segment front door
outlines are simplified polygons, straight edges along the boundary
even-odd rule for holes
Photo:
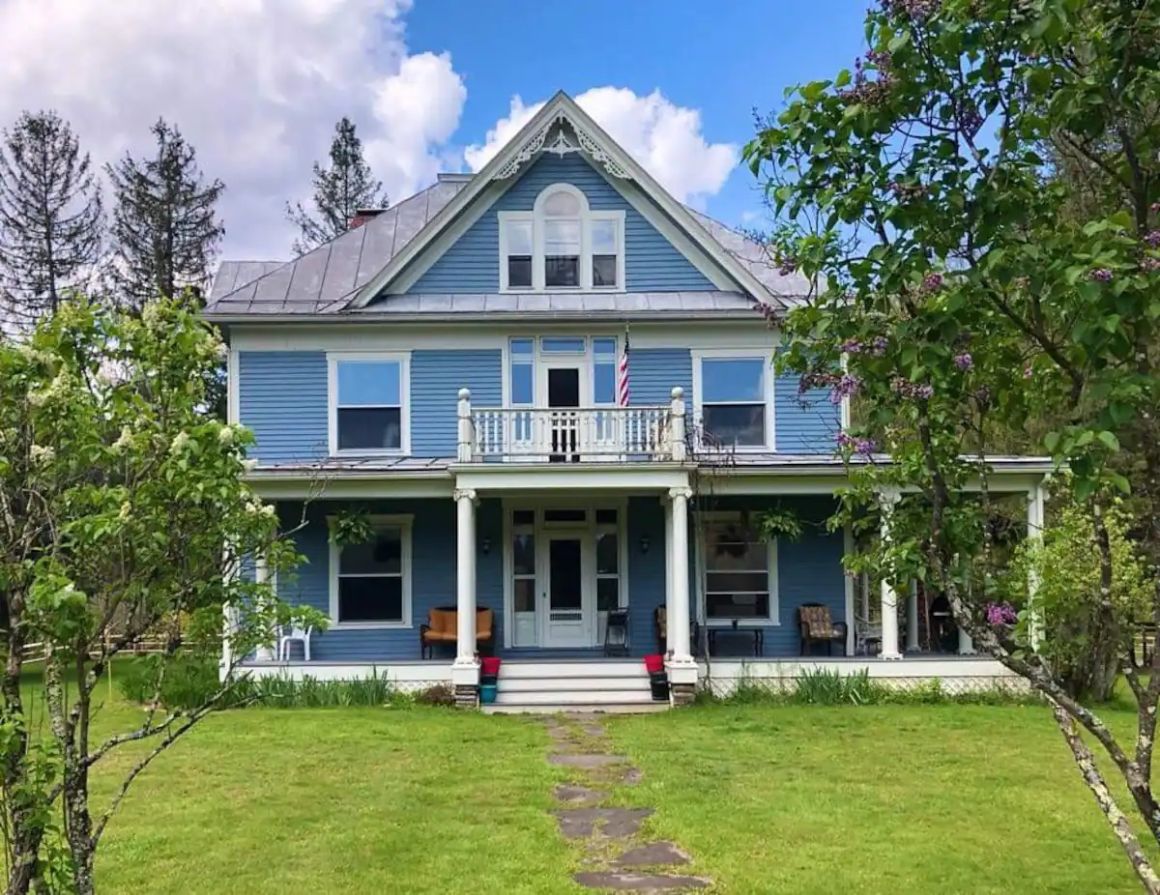
[[[547,585],[541,597],[547,611],[542,614],[544,627],[541,645],[548,647],[582,647],[592,645],[592,633],[589,623],[589,609],[590,597],[586,583],[589,577],[586,546],[589,540],[587,533],[552,531],[546,534],[547,546],[543,580]]]

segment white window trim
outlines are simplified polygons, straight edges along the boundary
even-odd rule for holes
[[[758,348],[701,349],[692,351],[693,414],[698,437],[703,428],[703,377],[702,362],[706,359],[758,359],[764,361],[762,385],[765,403],[765,443],[761,445],[739,446],[727,449],[742,453],[760,453],[776,451],[775,398],[775,381],[772,352],[768,345]],[[703,450],[705,445],[699,445]]]
[[[332,456],[405,456],[410,454],[410,352],[329,352],[327,356],[328,368],[328,453]],[[363,361],[398,362],[400,367],[400,449],[338,449],[338,364],[344,361]]]
[[[509,337],[503,348],[504,369],[502,395],[505,409],[543,409],[546,405],[547,396],[542,394],[539,382],[541,367],[553,361],[574,361],[581,372],[581,394],[587,394],[591,398],[584,406],[598,408],[618,406],[615,399],[610,403],[595,402],[595,369],[596,363],[595,342],[599,339],[607,339],[614,342],[613,362],[615,367],[619,362],[623,336],[613,332],[597,330],[582,336],[575,336],[571,333],[560,333],[522,334]],[[511,351],[511,340],[526,339],[533,341],[532,355],[520,355],[521,362],[531,362],[533,380],[533,400],[531,404],[514,404],[513,365],[517,356]],[[545,352],[542,348],[542,339],[581,337],[584,341],[584,350],[579,352]]]
[[[625,210],[592,211],[583,192],[571,184],[557,183],[548,186],[538,194],[532,211],[501,211],[497,213],[499,226],[499,287],[501,293],[533,293],[549,291],[600,292],[617,293],[626,291]],[[579,287],[545,286],[544,220],[543,206],[547,196],[560,191],[571,193],[579,200],[580,208],[579,216],[581,240]],[[617,286],[593,286],[592,281],[592,261],[591,232],[592,224],[599,221],[614,221],[617,226]],[[528,287],[510,287],[508,279],[508,249],[507,226],[509,222],[531,222],[533,234],[532,269],[532,285]]]
[[[329,549],[329,604],[330,630],[389,629],[404,629],[412,627],[412,536],[413,516],[409,514],[373,515],[369,517],[370,523],[376,527],[398,527],[401,533],[402,620],[397,622],[385,621],[362,621],[340,622],[338,614],[339,602],[339,562],[341,547],[328,537]],[[328,533],[330,521],[331,517],[327,517]]]
[[[710,570],[707,537],[708,526],[718,523],[740,523],[743,519],[743,514],[738,511],[715,511],[702,513],[701,553],[704,559],[698,596],[699,608],[698,617],[703,618],[708,627],[732,628],[733,619],[710,619],[707,613],[707,578]],[[766,542],[767,550],[767,569],[769,600],[769,616],[765,618],[737,619],[739,626],[754,627],[780,627],[780,599],[778,589],[778,542],[776,538]]]

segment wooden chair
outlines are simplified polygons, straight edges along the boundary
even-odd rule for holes
[[[798,607],[798,616],[800,635],[800,654],[804,656],[809,654],[810,647],[816,643],[826,642],[828,656],[833,654],[832,648],[835,641],[840,642],[844,656],[848,627],[844,622],[833,623],[828,606],[817,603],[807,603]]]

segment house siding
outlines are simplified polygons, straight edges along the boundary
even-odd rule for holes
[[[778,452],[792,454],[818,454],[831,455],[835,448],[835,437],[841,428],[841,415],[840,406],[829,403],[827,389],[810,389],[803,393],[799,393],[800,378],[796,375],[782,374],[775,379],[774,394],[775,445]]]
[[[257,442],[250,453],[264,464],[290,463],[324,459],[328,453],[328,369],[326,353],[309,351],[247,351],[239,353],[239,421],[253,431]],[[499,406],[502,402],[502,351],[498,349],[438,349],[413,351],[410,358],[410,415],[411,455],[419,457],[452,457],[456,454],[458,390],[468,387],[477,406]]]
[[[411,626],[398,628],[335,628],[312,635],[312,662],[364,662],[411,661],[420,659],[419,626],[427,620],[429,609],[456,604],[456,565],[447,558],[455,555],[456,522],[454,501],[433,499],[429,500],[359,502],[369,513],[412,515],[411,586]],[[279,597],[291,604],[305,604],[329,615],[330,585],[330,554],[326,516],[350,505],[341,502],[321,501],[308,507],[306,527],[294,535],[297,547],[306,559],[293,576],[285,576],[278,582]],[[496,645],[503,642],[502,552],[496,548],[485,553],[481,546],[485,537],[498,546],[502,529],[500,503],[496,500],[483,500],[477,511],[477,603],[495,610]],[[280,515],[288,527],[301,519],[301,504],[281,504]],[[449,661],[455,656],[451,644],[436,655]]]
[[[432,608],[456,604],[456,565],[447,558],[455,555],[456,528],[454,503],[448,499],[360,501],[368,513],[412,515],[412,625],[404,628],[358,629],[333,628],[312,636],[312,661],[374,663],[420,659],[419,628]],[[765,658],[792,657],[799,653],[797,609],[802,603],[819,602],[829,606],[834,621],[846,621],[842,534],[828,532],[822,523],[835,506],[829,497],[782,498],[778,504],[799,514],[806,532],[797,541],[782,541],[778,546],[779,624],[765,628]],[[665,541],[664,510],[657,496],[630,498],[627,513],[629,632],[630,654],[638,656],[657,651],[655,609],[665,603]],[[338,501],[318,501],[307,507],[307,525],[293,536],[306,561],[293,575],[283,575],[278,584],[280,596],[290,604],[305,604],[329,614],[330,560],[326,516],[351,505]],[[477,602],[495,612],[495,651],[501,655],[529,655],[527,650],[504,650],[504,611],[502,503],[496,499],[485,499],[477,508]],[[717,657],[751,655],[752,639],[719,634]],[[768,508],[769,499],[753,497],[712,500],[712,510],[739,509],[755,512]],[[278,507],[286,528],[296,526],[302,515],[301,503],[284,503]],[[698,605],[701,586],[695,571],[693,546],[690,542],[689,565],[692,606]],[[436,649],[436,661],[450,661],[455,654],[452,645]],[[697,535],[690,516],[690,541]],[[639,548],[645,538],[650,544],[648,551]],[[551,649],[536,652],[551,656]]]
[[[685,390],[686,401],[690,401],[692,394],[692,364],[691,351],[686,348],[631,349],[630,372],[631,405],[655,405],[668,404],[671,400],[671,392],[674,386],[680,386]]]
[[[412,455],[419,457],[450,457],[455,455],[457,446],[457,407],[459,390],[465,386],[470,390],[472,403],[478,407],[499,407],[502,403],[503,362],[501,349],[477,350],[415,350],[411,356],[410,418]]]
[[[321,351],[245,351],[239,353],[238,364],[239,421],[254,432],[256,443],[249,453],[265,464],[288,463],[325,458],[328,450],[328,426],[327,403],[328,376],[326,353]]]
[[[543,156],[528,168],[433,265],[407,291],[414,294],[493,293],[499,289],[499,228],[497,211],[531,211],[540,192],[552,183],[567,182],[584,192],[592,210],[623,210],[625,214],[626,290],[632,292],[657,291],[707,291],[716,288],[688,259],[645,219],[605,177],[577,153],[561,157]]]

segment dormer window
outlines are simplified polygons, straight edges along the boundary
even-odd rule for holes
[[[554,184],[539,193],[532,212],[499,212],[500,238],[500,289],[504,292],[527,291],[624,291],[624,211],[592,211],[584,194],[571,184]]]

